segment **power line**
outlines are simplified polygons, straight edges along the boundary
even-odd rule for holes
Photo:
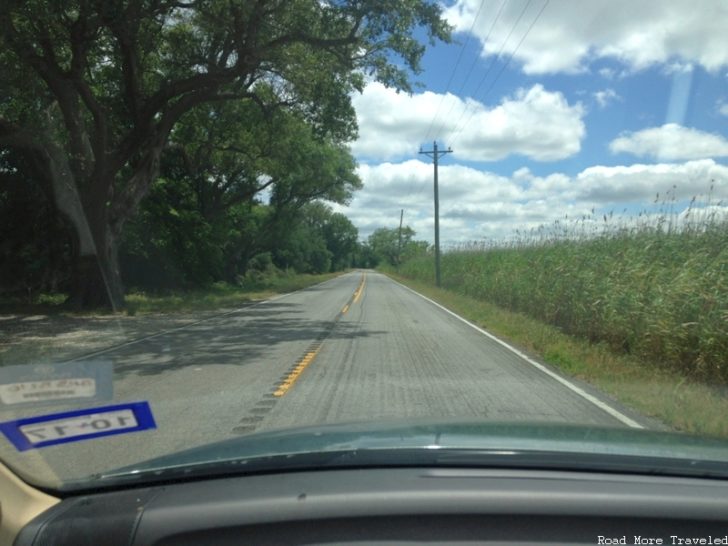
[[[461,84],[456,93],[456,96],[461,96],[463,91],[473,72],[475,65],[479,61],[479,56],[475,56],[467,72],[466,77]],[[488,32],[483,40],[484,45],[487,42],[505,6],[509,0],[504,0],[501,4]],[[439,135],[447,121],[443,121],[439,126],[435,136]],[[453,103],[445,116],[445,120],[447,120],[452,112],[455,106]]]
[[[425,137],[425,141],[429,140],[431,131],[439,114],[444,98],[449,90],[455,74],[462,58],[465,49],[472,35],[474,27],[480,15],[481,11],[485,4],[485,0],[481,0],[479,7],[475,15],[465,40],[462,45],[459,52],[458,57],[448,80],[445,90],[441,96],[438,106],[429,126]]]
[[[528,35],[531,31],[551,0],[546,0],[539,11],[534,18],[525,33],[520,40],[516,47],[510,55],[507,61],[501,67],[495,78],[480,100],[484,99],[493,88],[518,51]],[[456,124],[456,131],[451,140],[451,146],[475,114],[477,110],[473,110],[473,112],[463,125],[457,130],[458,124]]]
[[[528,0],[508,34],[502,43],[498,53],[493,58],[488,68],[481,79],[472,96],[475,97],[493,68],[498,59],[501,55],[508,41],[523,17],[526,11],[532,2],[532,0]],[[466,107],[462,112],[454,126],[457,129],[464,116],[471,108]],[[472,107],[474,112],[476,108]]]

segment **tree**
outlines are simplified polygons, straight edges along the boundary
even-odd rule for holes
[[[200,105],[228,101],[255,103],[264,113],[282,107],[298,114],[319,135],[353,133],[355,122],[349,94],[362,88],[366,73],[389,86],[410,90],[408,71],[417,71],[424,46],[411,36],[415,27],[424,27],[431,39],[448,39],[449,28],[440,18],[439,4],[429,0],[352,0],[348,1],[192,0],[7,0],[0,12],[0,98],[0,146],[31,151],[41,160],[39,169],[53,190],[56,207],[75,229],[75,279],[70,302],[80,307],[123,304],[123,291],[118,260],[118,247],[124,224],[132,217],[158,174],[161,154],[181,117]]]
[[[375,254],[367,242],[358,242],[353,257],[353,266],[361,268],[374,268],[378,266],[380,262],[380,257]]]
[[[346,216],[340,213],[332,213],[328,221],[323,227],[322,231],[328,249],[332,254],[332,271],[341,270],[353,266],[354,254],[357,248],[358,230]]]
[[[352,264],[358,233],[357,228],[342,214],[333,212],[331,207],[321,202],[312,202],[302,207],[294,218],[286,222],[285,233],[278,237],[275,252],[277,265],[282,268],[290,268],[307,273],[320,273],[345,269]]]
[[[314,210],[321,210],[321,219],[328,220],[332,213],[327,206],[308,204],[318,198],[344,204],[362,184],[355,172],[355,163],[348,149],[336,143],[333,134],[319,134],[296,114],[281,110],[264,115],[255,104],[228,102],[200,106],[183,117],[170,137],[170,142],[161,159],[162,180],[155,183],[150,194],[142,203],[142,217],[131,221],[125,241],[122,267],[125,279],[146,284],[151,281],[200,284],[204,276],[221,276],[215,270],[219,262],[205,252],[206,275],[195,274],[195,258],[203,255],[201,249],[220,249],[225,271],[224,279],[232,283],[247,270],[249,260],[258,253],[274,252],[276,245],[290,237],[293,225],[297,223],[303,209],[306,220],[312,219]],[[307,260],[296,260],[294,267],[289,248],[283,267],[306,268]],[[259,197],[263,190],[271,191],[274,206],[262,206]],[[184,237],[191,249],[183,255],[172,250],[180,247],[180,237]],[[205,226],[193,227],[192,218],[198,218]],[[316,238],[322,233],[322,226],[315,226]],[[339,261],[338,250],[333,250],[332,260]],[[148,233],[159,233],[151,241]],[[176,243],[169,238],[174,233]],[[328,238],[322,245],[329,246]]]
[[[368,245],[371,249],[373,254],[378,257],[378,261],[383,261],[395,267],[399,262],[402,249],[406,247],[414,236],[415,232],[410,226],[403,226],[402,233],[401,246],[400,247],[399,229],[378,228],[368,238]]]
[[[201,214],[195,193],[190,185],[163,177],[156,180],[144,200],[138,214],[128,222],[123,234],[120,252],[120,265],[124,280],[134,286],[155,289],[183,288],[206,285],[223,277],[225,266],[224,258],[225,240],[230,237],[230,233],[221,233],[227,218],[222,216],[217,222],[211,222]]]
[[[69,227],[57,212],[49,188],[44,185],[42,177],[33,175],[36,158],[30,153],[15,150],[0,152],[0,240],[0,293],[22,295],[31,299],[34,294],[42,291],[55,292],[67,289],[70,276],[70,262],[72,239]]]

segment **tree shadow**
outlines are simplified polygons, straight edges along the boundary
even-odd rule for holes
[[[208,364],[243,367],[256,363],[272,354],[275,347],[281,344],[300,341],[311,342],[324,337],[331,339],[351,339],[386,334],[382,331],[364,329],[360,323],[344,323],[333,320],[311,320],[299,315],[304,314],[304,308],[290,304],[272,302],[249,310],[242,316],[230,315],[176,330],[130,345],[122,346],[104,356],[115,361],[115,375],[122,378],[132,374],[144,376],[157,375],[176,370]],[[280,308],[286,308],[282,317]]]

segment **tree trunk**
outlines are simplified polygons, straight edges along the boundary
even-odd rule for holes
[[[45,147],[55,203],[59,212],[69,220],[74,232],[74,268],[70,294],[66,304],[75,309],[108,308],[115,311],[124,307],[124,292],[118,262],[118,245],[121,229],[116,229],[109,224],[106,211],[106,195],[101,194],[82,202],[78,191],[76,182],[63,150],[50,143]]]
[[[124,291],[118,261],[118,249],[119,237],[106,225],[89,225],[96,242],[96,254],[77,255],[71,293],[67,303],[74,309],[85,309],[103,307],[116,311],[124,307]]]

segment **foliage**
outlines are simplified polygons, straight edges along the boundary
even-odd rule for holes
[[[286,215],[278,213],[272,205],[244,202],[220,210],[218,214],[206,217],[196,192],[187,184],[174,183],[163,178],[157,181],[142,205],[140,213],[126,228],[122,245],[121,262],[125,281],[132,287],[156,291],[207,286],[218,281],[249,283],[280,271],[317,274],[346,269],[352,265],[358,231],[346,217],[320,202],[307,203],[298,209],[287,209]]]
[[[198,209],[194,193],[189,186],[161,177],[155,182],[138,215],[126,228],[121,251],[121,262],[124,279],[132,286],[159,289],[170,289],[205,285],[221,278],[223,270],[222,253],[219,236],[215,229],[203,216]]]
[[[218,311],[223,308],[238,307],[242,304],[270,297],[273,293],[290,292],[333,278],[336,274],[332,273],[321,275],[291,274],[276,272],[258,276],[255,280],[247,279],[242,285],[217,282],[204,288],[181,291],[174,291],[164,294],[154,294],[133,290],[127,296],[130,304],[127,310],[128,314],[181,312],[196,311]]]
[[[566,334],[557,327],[517,312],[513,312],[483,300],[460,294],[456,291],[436,288],[430,278],[425,283],[389,273],[398,280],[528,353],[539,355],[548,363],[568,374],[587,382],[643,415],[650,416],[677,430],[695,434],[728,437],[728,400],[723,389],[717,388],[713,381],[701,382],[687,381],[683,372],[655,364],[651,365],[643,360],[612,350],[604,343],[592,343],[585,339]]]
[[[616,349],[666,368],[678,370],[694,378],[728,383],[728,222],[705,214],[701,220],[685,224],[679,229],[664,218],[611,228],[605,216],[603,232],[599,236],[586,235],[579,225],[556,224],[551,231],[541,230],[507,245],[472,245],[444,254],[442,261],[443,286],[472,297],[489,301],[510,310],[519,311],[557,326],[565,332],[581,336],[595,342],[604,342]],[[415,259],[404,264],[400,270],[405,276],[430,281],[433,277],[433,265],[430,259]]]
[[[33,157],[14,150],[0,153],[0,258],[0,292],[7,296],[18,296],[27,302],[37,301],[41,293],[67,291],[70,286],[72,241],[72,235],[68,225],[57,212],[48,193],[50,189],[44,186],[40,178],[27,174],[32,172]]]
[[[428,250],[428,242],[412,240],[416,233],[410,226],[403,226],[401,232],[401,240],[399,229],[380,228],[376,230],[368,237],[367,244],[374,258],[374,262],[373,266],[383,263],[393,266],[399,265],[403,260],[426,254]]]
[[[259,171],[279,180],[272,194],[278,208],[286,204],[298,207],[310,200],[325,197],[326,190],[311,174],[320,165],[318,174],[328,179],[352,176],[353,164],[343,145],[357,134],[351,97],[369,77],[399,89],[411,90],[410,73],[417,73],[424,48],[415,36],[449,40],[449,28],[440,17],[441,7],[433,0],[269,2],[265,0],[196,0],[188,2],[161,0],[68,0],[8,0],[0,11],[0,147],[36,154],[37,172],[53,190],[55,206],[73,228],[75,273],[71,299],[77,306],[121,305],[124,298],[117,253],[124,228],[159,175],[161,157],[170,140],[179,145],[203,143],[212,117],[230,125],[230,142],[218,123],[216,144],[239,146],[247,161],[229,155],[214,159],[204,169],[245,167],[238,177],[218,178],[215,184],[235,191],[225,206],[245,201],[261,182]],[[272,124],[283,123],[284,144],[278,144],[278,158],[265,167],[258,163],[256,129],[281,109],[290,115]],[[201,117],[200,130],[174,133],[183,117],[192,112]],[[235,105],[230,113],[210,107],[226,103]],[[215,172],[197,172],[197,181],[215,177]],[[340,192],[333,200],[347,199]]]

